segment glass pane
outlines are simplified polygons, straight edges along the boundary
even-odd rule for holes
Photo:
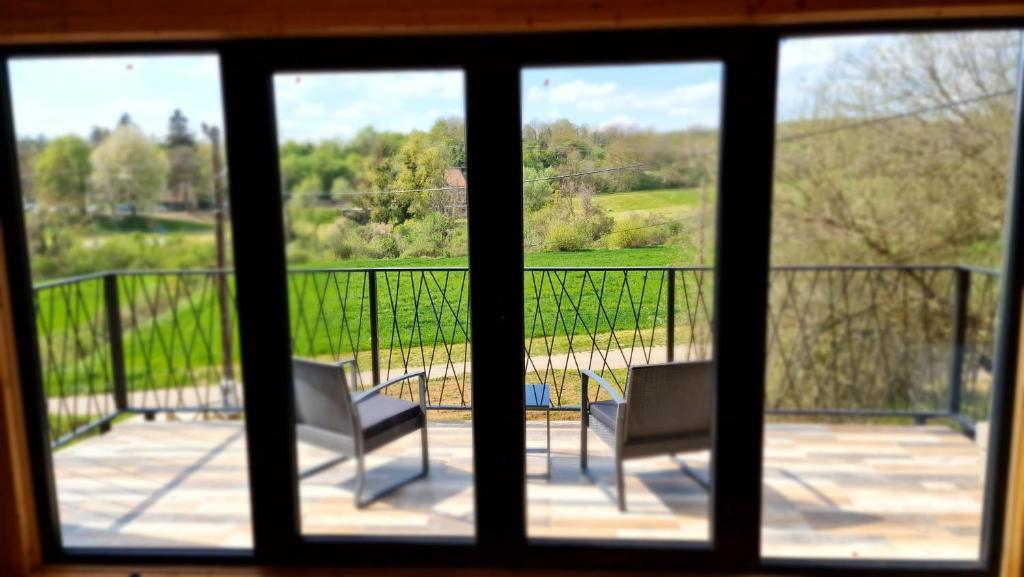
[[[231,252],[218,61],[217,56],[125,56],[121,57],[16,59],[9,63],[22,188],[35,296],[35,314],[62,537],[67,547],[252,547],[248,484]]]
[[[286,234],[302,521],[304,534],[471,537],[475,536],[470,371],[464,101],[463,74],[457,71],[283,74],[274,77]]]
[[[975,560],[979,558],[993,379],[992,364],[1002,253],[1020,38],[1018,32],[988,32],[827,37],[786,40],[781,51],[773,216],[772,261],[768,340],[762,549],[765,556],[858,559]]]
[[[524,270],[528,535],[537,538],[708,541],[709,535],[711,460],[712,340],[714,237],[722,66],[715,63],[533,68],[523,70]],[[590,424],[581,436],[581,422]]]

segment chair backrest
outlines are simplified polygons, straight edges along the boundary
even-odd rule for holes
[[[295,400],[296,423],[329,431],[347,436],[351,436],[355,426],[354,408],[345,373],[342,366],[302,359],[293,358],[293,384]]]
[[[640,441],[706,435],[710,436],[712,424],[712,361],[701,361],[632,366],[628,373],[623,442],[628,445],[632,441]]]

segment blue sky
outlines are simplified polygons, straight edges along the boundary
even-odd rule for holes
[[[188,117],[192,129],[198,136],[202,122],[223,126],[219,66],[217,56],[182,56],[88,57],[15,59],[9,63],[16,131],[19,136],[42,135],[52,137],[70,133],[87,136],[93,126],[113,127],[125,111],[149,135],[163,138],[166,133],[169,118],[177,107]]]
[[[149,135],[162,138],[174,108],[181,109],[197,133],[201,122],[223,125],[218,62],[216,56],[177,56],[96,57],[15,59],[10,64],[17,134],[55,136],[70,133],[86,136],[94,125],[112,127],[124,111]],[[540,68],[523,71],[523,121],[564,118],[594,127],[617,126],[671,130],[697,126],[716,127],[720,119],[722,68],[716,63]],[[279,139],[310,140],[348,138],[367,124],[381,130],[427,129],[439,116],[464,116],[464,85],[461,71],[360,73],[278,74],[274,80]],[[781,48],[779,110],[781,119],[800,117],[808,108],[807,88],[828,72],[831,61],[845,52],[869,49],[871,42],[864,36],[787,40]]]
[[[522,74],[523,98],[523,122],[548,121],[566,118],[576,123],[598,128],[617,126],[632,128],[655,128],[659,130],[673,130],[698,126],[711,127],[719,125],[722,66],[716,63],[692,63],[688,64],[666,64],[541,68],[525,69]]]
[[[413,129],[427,130],[439,117],[464,117],[464,80],[462,71],[425,71],[279,74],[273,78],[279,140],[319,140],[327,138],[349,138],[368,124],[379,130],[406,132]]]

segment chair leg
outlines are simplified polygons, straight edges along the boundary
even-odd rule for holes
[[[356,457],[356,486],[354,496],[355,507],[358,509],[364,508],[365,504],[362,499],[365,480],[365,464],[363,454],[360,452]]]
[[[586,470],[588,465],[588,457],[587,453],[588,447],[588,439],[589,417],[586,411],[581,411],[581,436],[580,465],[582,470]]]
[[[427,477],[429,472],[429,460],[426,425],[425,421],[421,431],[421,453],[422,457],[421,470],[409,476],[402,478],[375,491],[367,497],[363,498],[364,476],[363,458],[359,457],[357,465],[357,480],[355,498],[357,508],[362,509],[377,500],[390,494],[411,482]]]
[[[616,475],[617,493],[620,512],[626,512],[626,500],[624,486],[623,459],[617,454],[615,458],[616,462]]]
[[[426,417],[424,415],[424,421],[421,430],[421,445],[422,467],[423,475],[427,475],[429,471],[428,441]]]

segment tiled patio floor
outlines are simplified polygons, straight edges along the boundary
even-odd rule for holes
[[[944,427],[795,424],[770,424],[767,431],[763,549],[769,556],[975,559],[979,543],[984,453],[969,440]],[[81,441],[54,453],[65,544],[71,546],[185,547],[251,547],[244,431],[240,421],[145,422],[140,418],[116,424],[110,433]],[[680,472],[680,465],[667,457],[627,462],[628,513],[620,515],[604,484],[596,486],[579,473],[579,430],[576,422],[556,422],[552,430],[553,468],[551,480],[531,478],[528,483],[530,537],[654,539],[706,539],[708,495],[701,487]],[[346,463],[301,482],[303,529],[308,533],[376,535],[473,535],[472,455],[469,422],[430,422],[431,475],[360,511],[352,507],[353,465]],[[370,486],[418,466],[419,435],[411,435],[373,454],[368,460]],[[592,465],[603,479],[611,474],[611,451],[596,436],[591,441]],[[331,456],[315,448],[300,445],[300,464],[306,468]],[[708,471],[708,453],[678,456],[696,471]],[[543,446],[543,423],[529,423],[528,445]],[[529,472],[543,472],[543,456],[529,455]]]

